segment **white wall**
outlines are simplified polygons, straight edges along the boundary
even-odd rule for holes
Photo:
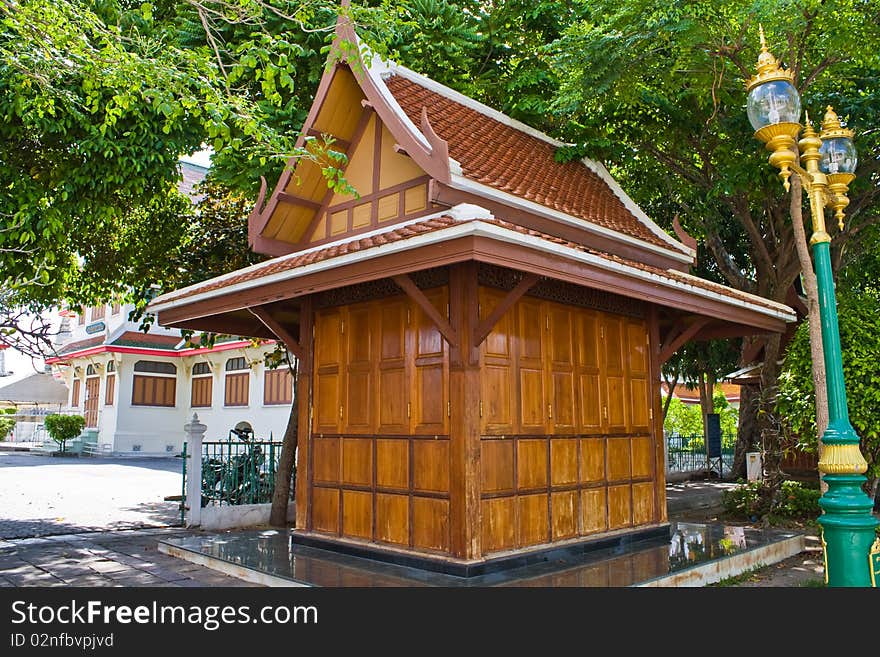
[[[184,420],[185,416],[181,411],[184,404],[188,404],[188,385],[181,385],[186,376],[182,371],[182,359],[171,357],[120,354],[123,361],[117,372],[116,419],[112,440],[113,451],[122,453],[137,452],[154,455],[169,455],[177,453],[182,449]],[[132,405],[133,375],[134,363],[139,360],[147,360],[172,363],[177,367],[177,381],[175,393],[175,408]],[[106,436],[99,436],[99,442],[110,442]]]

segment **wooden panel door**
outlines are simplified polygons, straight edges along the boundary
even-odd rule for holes
[[[520,415],[519,431],[524,434],[546,434],[547,403],[544,387],[544,334],[546,323],[541,302],[525,296],[518,304],[518,323],[519,327],[518,360]]]
[[[343,330],[344,339],[346,346],[345,406],[343,413],[345,432],[364,434],[374,431],[373,390],[373,379],[371,313],[369,304],[360,304],[348,308],[346,325]]]
[[[481,398],[482,402],[481,433],[485,435],[508,435],[517,433],[517,384],[514,364],[513,343],[515,339],[516,312],[510,309],[496,324],[481,346],[482,365],[481,370]],[[504,291],[481,287],[479,291],[480,319],[485,319],[505,297]]]
[[[412,347],[407,349],[412,356],[412,371],[413,381],[410,395],[412,422],[412,434],[448,434],[448,360],[446,356],[446,342],[436,325],[416,304],[412,304],[412,319],[410,328]],[[447,301],[448,297],[446,287],[423,291],[425,295],[442,317],[447,317]]]
[[[84,405],[85,426],[90,428],[97,427],[98,421],[98,403],[100,380],[99,376],[86,377],[85,389],[86,393]]]
[[[339,433],[343,411],[343,356],[344,352],[342,343],[343,317],[339,310],[333,309],[316,313],[314,346],[315,352],[315,376],[313,426],[313,433]]]
[[[603,408],[602,387],[600,383],[600,349],[598,315],[592,311],[581,311],[576,314],[575,330],[577,377],[578,411],[578,430],[585,434],[594,434],[601,433],[603,421]]]
[[[647,331],[644,322],[634,321],[626,322],[627,362],[627,368],[629,381],[628,400],[628,414],[630,431],[634,433],[648,433],[650,429],[650,418],[651,414],[649,398],[648,363],[648,346]]]
[[[550,432],[557,434],[573,434],[577,432],[578,416],[576,405],[575,380],[575,365],[573,313],[569,308],[555,304],[549,304],[546,317],[547,355],[548,370],[546,379],[547,383],[548,407],[547,415]]]
[[[603,405],[603,425],[606,430],[612,432],[625,432],[627,428],[627,408],[626,373],[624,354],[625,335],[621,319],[610,315],[604,315],[600,321],[600,351],[603,357],[602,361]]]
[[[387,434],[408,434],[411,412],[409,393],[410,386],[407,362],[406,336],[409,308],[406,298],[396,298],[382,301],[378,309],[376,326],[378,361],[377,390],[378,421],[377,432]]]

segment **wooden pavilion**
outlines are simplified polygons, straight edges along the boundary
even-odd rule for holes
[[[659,371],[661,363],[688,340],[783,331],[796,316],[791,308],[689,275],[695,251],[666,233],[640,210],[599,163],[587,160],[559,164],[553,155],[560,142],[397,64],[336,48],[343,54],[328,64],[299,141],[330,135],[349,158],[345,178],[360,193],[357,198],[328,191],[320,166],[308,159],[293,160],[267,199],[265,183],[248,223],[252,248],[274,259],[155,298],[150,307],[162,325],[283,340],[300,361],[295,540],[392,558],[417,559],[431,567],[465,568],[563,546],[581,547],[597,540],[666,529],[666,514]],[[340,21],[336,39],[358,41],[351,27]]]

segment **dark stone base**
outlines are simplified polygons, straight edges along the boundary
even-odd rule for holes
[[[670,538],[670,523],[664,523],[619,534],[591,538],[559,545],[548,545],[478,561],[466,561],[448,557],[422,555],[385,548],[381,546],[345,540],[335,540],[322,535],[293,530],[290,538],[292,547],[299,545],[331,551],[347,555],[466,578],[490,574],[502,571],[589,553],[594,551],[611,549],[623,551],[635,543],[657,540],[665,542]]]

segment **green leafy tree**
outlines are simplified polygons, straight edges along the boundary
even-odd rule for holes
[[[0,441],[4,441],[12,431],[16,425],[16,421],[10,417],[0,417]]]
[[[877,410],[880,406],[880,372],[877,365],[880,360],[880,290],[868,289],[860,292],[843,292],[839,295],[838,310],[844,373],[846,383],[850,420],[860,439],[860,447],[869,465],[866,488],[870,496],[876,496],[880,474],[880,423],[878,423]],[[814,390],[810,370],[809,336],[805,325],[801,325],[787,350],[779,383],[778,414],[784,421],[785,428],[795,437],[798,447],[807,451],[815,451],[817,447],[815,408],[813,401]]]
[[[104,302],[114,297],[141,303],[154,284],[165,290],[176,279],[166,257],[186,241],[192,212],[177,190],[180,156],[210,143],[218,153],[211,177],[245,193],[255,191],[263,174],[277,176],[290,156],[312,158],[323,166],[330,188],[344,187],[339,164],[345,157],[319,140],[301,150],[293,145],[322,67],[321,42],[332,33],[337,8],[330,2],[312,4],[264,0],[131,3],[118,0],[87,4],[77,0],[27,0],[0,5],[0,183],[5,191],[0,200],[0,340],[34,353],[53,350],[50,332],[23,326],[21,320],[61,301],[77,306]]]
[[[61,453],[65,452],[66,442],[80,435],[85,427],[85,420],[83,416],[77,415],[72,415],[50,414],[45,417],[44,422],[45,427],[51,438],[59,444]]]

